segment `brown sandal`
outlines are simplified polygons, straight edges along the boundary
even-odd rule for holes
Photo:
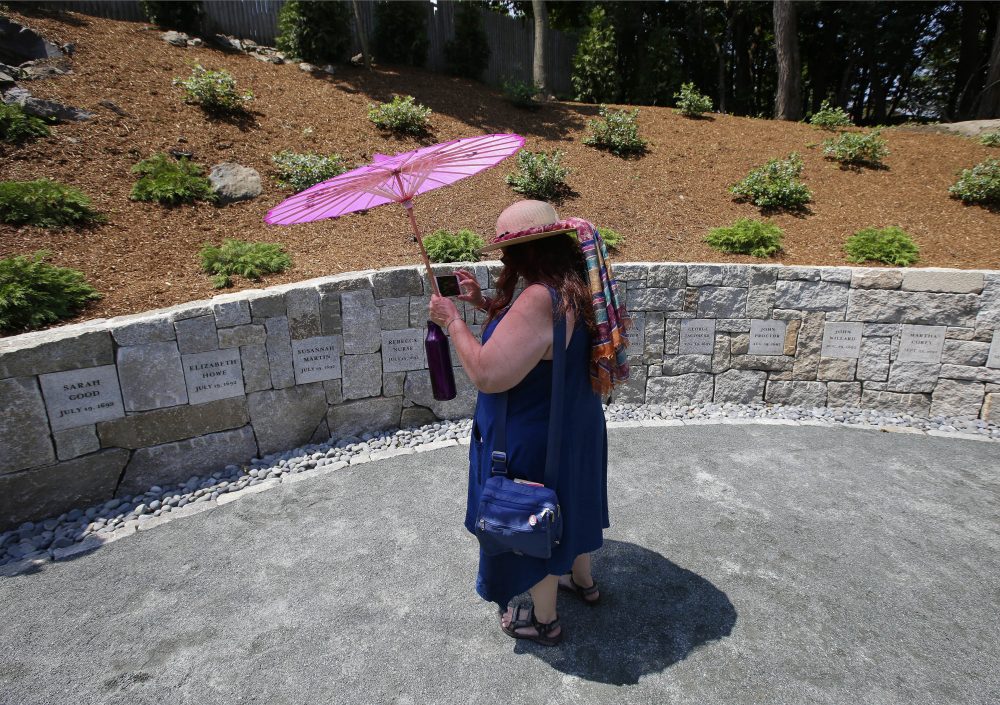
[[[541,623],[535,617],[533,608],[520,605],[513,610],[511,623],[505,627],[501,621],[501,628],[504,633],[516,639],[524,639],[538,643],[545,646],[554,646],[560,643],[563,637],[563,633],[561,629],[558,634],[549,636],[551,632],[559,626],[559,617],[548,623]],[[517,633],[516,629],[533,627],[538,634],[525,634]],[[526,617],[520,616],[526,612]]]
[[[596,581],[589,587],[583,587],[576,583],[571,573],[567,575],[571,584],[567,585],[560,581],[559,588],[577,595],[581,600],[589,606],[594,606],[600,603],[600,596],[594,599],[590,599],[599,589]]]

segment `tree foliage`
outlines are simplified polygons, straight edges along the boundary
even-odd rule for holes
[[[278,17],[278,36],[276,42],[277,48],[292,57],[315,63],[339,62],[345,60],[350,46],[350,30],[351,12],[348,4],[344,2],[324,2],[304,0],[290,0],[282,5]]]
[[[490,52],[486,34],[477,4],[470,2],[461,2],[458,7],[455,16],[455,37],[444,45],[444,55],[448,70],[452,75],[478,80],[489,64]]]
[[[381,0],[374,5],[374,51],[376,59],[384,63],[405,64],[420,66],[425,65],[429,42],[427,32],[427,24],[428,2],[397,2]]]

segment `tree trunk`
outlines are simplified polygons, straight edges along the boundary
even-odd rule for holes
[[[733,36],[734,72],[733,85],[733,110],[739,114],[748,114],[750,105],[747,98],[752,92],[751,58],[748,38],[751,28],[746,13],[738,4],[735,8],[736,24]]]
[[[988,71],[985,86],[981,94],[978,110],[976,112],[976,119],[986,119],[1000,117],[1000,13],[998,13],[996,29],[990,54]]]
[[[364,26],[358,4],[358,0],[352,0],[352,6],[357,29],[359,42],[361,46],[364,63],[367,69],[371,71],[371,61],[366,27]]]
[[[955,121],[967,119],[967,113],[972,96],[981,88],[974,83],[981,56],[979,33],[981,22],[981,2],[977,1],[960,2],[961,20],[959,58],[956,70],[955,81],[949,94],[947,109],[947,116],[950,120]]]
[[[547,80],[545,56],[547,16],[547,9],[544,0],[532,0],[532,8],[534,19],[534,38],[532,72],[533,82],[539,89],[542,97],[547,100],[549,96],[549,89]]]
[[[774,31],[778,69],[778,77],[774,111],[776,119],[797,121],[801,116],[801,72],[794,6],[790,0],[773,0]]]

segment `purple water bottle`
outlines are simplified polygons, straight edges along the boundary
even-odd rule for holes
[[[428,321],[425,342],[425,348],[434,400],[445,401],[454,399],[457,394],[455,381],[447,337],[442,328],[432,321]]]

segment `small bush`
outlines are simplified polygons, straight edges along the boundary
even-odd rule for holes
[[[555,151],[550,155],[543,152],[535,153],[522,149],[516,156],[516,164],[518,171],[506,177],[507,183],[512,186],[513,190],[534,199],[547,200],[557,197],[566,189],[565,178],[571,171],[561,165],[562,151]]]
[[[291,267],[292,262],[281,245],[269,243],[251,243],[233,239],[225,239],[221,248],[206,243],[199,252],[202,270],[213,276],[212,280],[214,288],[225,288],[232,285],[231,277],[236,275],[252,280],[258,280],[265,274],[282,272]]]
[[[996,131],[984,133],[979,137],[980,143],[986,146],[993,147],[1000,147],[1000,130]]]
[[[484,246],[484,240],[476,233],[466,228],[454,233],[444,230],[439,230],[424,238],[423,242],[429,258],[433,262],[438,263],[461,262],[475,262],[479,260],[478,249]]]
[[[31,256],[17,256],[0,260],[0,331],[11,333],[22,332],[43,326],[73,315],[90,301],[102,297],[85,280],[83,274],[76,270],[55,266],[43,261],[50,253],[40,251]]]
[[[106,221],[105,216],[93,209],[91,200],[78,189],[45,179],[24,182],[12,181],[0,182],[0,222],[16,225],[26,224],[44,227],[74,226],[95,224]]]
[[[823,145],[824,156],[844,164],[878,166],[884,165],[882,159],[889,153],[885,140],[880,137],[880,130],[876,129],[869,133],[865,134],[846,132],[835,138],[824,140]]]
[[[599,113],[602,120],[588,120],[588,127],[593,134],[584,138],[584,144],[607,150],[619,156],[644,153],[647,143],[639,137],[637,119],[639,112],[637,108],[631,111],[625,110],[610,110],[605,106],[601,106]]]
[[[338,62],[346,59],[351,44],[351,12],[348,2],[323,2],[290,0],[281,5],[278,15],[278,34],[275,47],[289,56],[319,64]]]
[[[0,141],[16,144],[41,137],[49,136],[49,128],[41,118],[26,114],[21,106],[17,104],[8,104],[0,103]]]
[[[602,227],[597,229],[605,244],[609,249],[616,250],[624,243],[625,237],[611,228]]]
[[[236,88],[235,78],[226,70],[215,71],[206,69],[197,63],[193,68],[191,77],[184,79],[175,78],[173,84],[182,86],[185,90],[185,100],[199,105],[208,112],[223,113],[235,113],[246,112],[248,103],[254,99],[251,91],[239,93]]]
[[[836,130],[837,128],[850,126],[852,123],[850,117],[844,110],[839,107],[831,107],[828,100],[823,100],[821,104],[820,110],[813,114],[809,120],[810,124],[828,130]]]
[[[991,158],[969,169],[963,170],[958,181],[949,188],[949,193],[967,203],[975,203],[987,205],[1000,205],[1000,160]]]
[[[149,21],[162,29],[197,33],[200,28],[202,9],[200,0],[171,1],[142,0],[140,4],[142,11]]]
[[[421,134],[427,131],[432,110],[416,102],[413,96],[400,96],[396,95],[390,103],[373,104],[369,105],[369,118],[377,127],[399,134]]]
[[[677,99],[676,106],[681,114],[688,117],[697,116],[712,110],[712,102],[711,98],[700,93],[695,87],[694,83],[683,83],[679,92],[674,94],[674,98]]]
[[[774,224],[746,218],[739,218],[731,226],[712,229],[705,240],[708,245],[722,252],[733,254],[747,254],[757,257],[769,257],[781,250],[781,242],[783,235],[782,229]]]
[[[798,208],[811,200],[811,191],[797,179],[804,165],[799,155],[793,152],[787,160],[771,159],[763,166],[752,170],[748,176],[731,188],[731,192],[739,199],[744,199],[761,208]]]
[[[379,1],[374,5],[374,26],[373,43],[375,56],[380,62],[421,66],[425,64],[429,43],[427,32],[427,7],[425,2],[413,2]]]
[[[919,248],[904,230],[894,225],[880,229],[872,227],[860,230],[850,237],[845,244],[845,250],[851,262],[860,263],[872,261],[899,266],[909,266],[919,259]]]
[[[536,99],[541,92],[540,88],[534,84],[515,79],[503,80],[502,89],[505,98],[516,107],[531,110],[537,109],[542,106]]]
[[[454,38],[446,42],[444,46],[445,63],[449,73],[456,76],[477,80],[488,66],[491,54],[478,3],[465,2],[457,5],[454,23]]]
[[[201,165],[190,162],[186,159],[175,160],[165,153],[157,153],[133,166],[131,172],[142,176],[134,186],[130,195],[131,199],[139,201],[155,201],[165,205],[175,205],[199,200],[214,201],[216,197],[209,180],[203,176],[204,170]]]
[[[289,150],[285,150],[272,156],[272,161],[277,167],[277,180],[280,185],[298,192],[345,172],[347,169],[339,155],[326,156],[312,152],[304,153],[296,153]]]

